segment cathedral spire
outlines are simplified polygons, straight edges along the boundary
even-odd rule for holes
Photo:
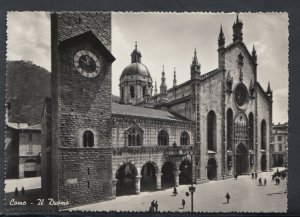
[[[238,15],[237,13],[236,20],[233,25],[233,40],[234,44],[236,42],[243,42],[243,34],[242,32],[243,24],[240,20]]]
[[[141,63],[141,58],[142,56],[140,52],[137,48],[137,42],[135,42],[135,49],[132,51],[131,56],[131,62],[134,63]]]
[[[165,81],[166,79],[165,78],[164,65],[163,67],[162,76],[161,80],[160,93],[162,96],[166,96],[167,94],[167,87]]]
[[[173,86],[174,88],[177,84],[176,73],[176,69],[174,66],[174,75],[173,82]]]
[[[222,26],[221,24],[220,31],[218,40],[218,44],[219,48],[223,48],[225,44],[225,39],[222,27]]]
[[[257,64],[257,55],[254,44],[253,46],[252,53],[252,58],[255,64]]]
[[[201,66],[199,62],[198,61],[196,48],[195,47],[194,53],[193,60],[192,58],[191,71],[191,79],[195,78],[199,78],[201,73],[200,70]]]

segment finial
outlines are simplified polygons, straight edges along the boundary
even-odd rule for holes
[[[135,49],[137,49],[137,41],[135,41]]]
[[[237,13],[236,19],[236,23],[239,23],[239,14]]]
[[[163,73],[164,71],[164,64],[163,66]]]
[[[222,24],[221,23],[220,30],[220,34],[223,34]]]

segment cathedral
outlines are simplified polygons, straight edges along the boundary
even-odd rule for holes
[[[190,79],[181,84],[177,84],[176,75],[174,70],[173,87],[167,87],[164,69],[162,69],[160,86],[153,82],[149,69],[143,64],[142,55],[136,44],[128,66],[124,67],[119,83],[120,99],[112,101],[111,86],[111,65],[115,59],[111,51],[111,13],[55,13],[51,15],[52,47],[52,94],[45,101],[42,119],[42,188],[45,194],[60,200],[67,200],[73,205],[110,199],[120,195],[138,194],[142,191],[157,190],[190,183],[200,183],[268,170],[270,166],[269,146],[271,133],[272,113],[272,91],[269,84],[266,92],[257,80],[257,56],[254,45],[251,54],[243,41],[243,21],[237,16],[233,24],[233,40],[226,46],[222,26],[216,41],[218,45],[218,66],[210,72],[203,72],[195,49],[190,67]]]

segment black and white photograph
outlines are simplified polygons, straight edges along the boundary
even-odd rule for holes
[[[67,212],[74,211],[101,212],[121,211],[132,212],[259,213],[287,213],[288,152],[289,44],[289,16],[288,12],[268,13],[136,12],[16,12],[7,12],[5,152],[5,210],[9,213],[52,211]]]

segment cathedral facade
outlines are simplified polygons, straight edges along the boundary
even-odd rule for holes
[[[233,25],[233,41],[226,46],[222,26],[218,38],[218,68],[206,73],[202,73],[195,49],[190,69],[190,80],[177,85],[176,74],[174,70],[173,87],[167,88],[164,68],[162,72],[161,83],[158,90],[156,81],[154,85],[149,69],[142,62],[142,55],[136,45],[131,55],[130,64],[124,68],[120,78],[120,100],[111,102],[111,65],[114,59],[110,51],[110,15],[101,13],[76,13],[64,15],[52,15],[52,97],[45,102],[42,125],[42,155],[47,157],[42,158],[42,187],[48,195],[54,195],[58,198],[71,201],[74,205],[113,197],[126,194],[136,194],[145,190],[157,190],[175,185],[206,182],[269,169],[269,148],[272,118],[272,92],[269,85],[266,92],[257,80],[257,56],[254,46],[251,54],[243,42],[243,22],[237,17]],[[193,146],[193,156],[188,152]]]

